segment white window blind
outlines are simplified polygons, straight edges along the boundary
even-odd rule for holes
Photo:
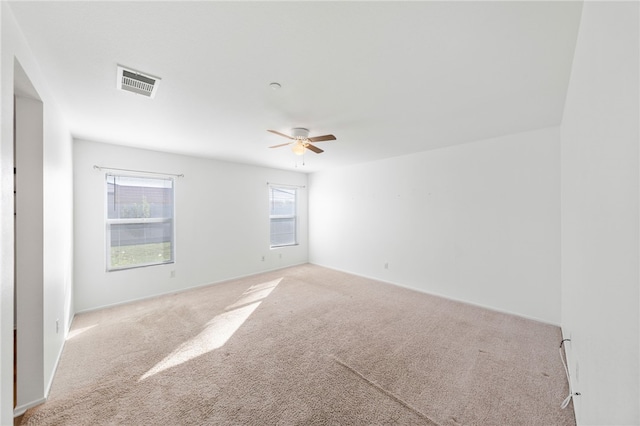
[[[297,194],[297,190],[294,188],[271,186],[269,188],[270,216],[270,243],[271,247],[277,247],[293,245],[297,244],[297,218],[296,214]]]
[[[106,174],[106,190],[107,194],[106,213],[107,270],[116,270],[174,262],[174,182],[173,178],[140,177]]]

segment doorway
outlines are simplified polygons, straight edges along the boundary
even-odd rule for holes
[[[40,97],[20,64],[15,60],[14,67],[14,230],[14,408],[14,414],[19,415],[32,406],[44,401],[44,331],[43,326],[44,275],[43,271],[44,233],[44,187],[43,176],[44,108]]]

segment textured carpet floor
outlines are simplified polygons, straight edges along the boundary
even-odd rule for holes
[[[561,334],[559,328],[439,298],[312,265],[305,265],[80,315],[75,318],[47,402],[26,412],[22,425],[76,425],[283,424],[516,425],[575,425],[572,407],[559,409],[568,389],[558,351]]]

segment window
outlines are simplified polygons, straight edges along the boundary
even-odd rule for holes
[[[123,176],[107,174],[107,200],[106,229],[107,251],[107,270],[116,270],[174,262],[174,180],[170,178],[158,178]]]
[[[272,248],[297,244],[296,232],[297,228],[296,206],[297,190],[293,188],[269,186],[270,201],[270,244]]]

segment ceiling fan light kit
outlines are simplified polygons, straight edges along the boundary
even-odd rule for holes
[[[301,141],[297,141],[292,145],[292,149],[293,153],[300,156],[304,154],[305,146],[303,142]]]
[[[309,130],[305,128],[293,128],[291,131],[291,135],[287,135],[274,130],[267,130],[270,132],[275,134],[293,140],[290,142],[271,146],[268,148],[276,148],[289,145],[292,145],[291,149],[295,155],[303,155],[306,148],[318,154],[324,152],[323,150],[310,143],[313,142],[321,142],[333,140],[336,140],[335,136],[331,135],[326,135],[313,137],[309,137]]]
[[[291,132],[291,136],[295,139],[295,143],[292,146],[292,150],[295,155],[302,156],[308,143],[309,130],[305,128],[293,128]]]

